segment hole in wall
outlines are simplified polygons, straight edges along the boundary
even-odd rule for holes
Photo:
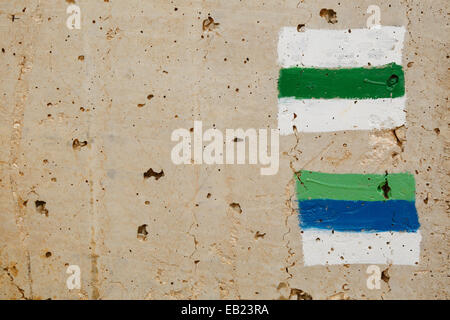
[[[336,11],[332,10],[334,9],[328,9],[324,8],[320,10],[320,16],[324,18],[328,23],[333,24],[337,23],[337,16]]]
[[[36,200],[35,202],[35,206],[38,213],[42,214],[48,217],[48,209],[46,209],[46,202],[41,200]]]
[[[144,179],[148,179],[154,176],[155,180],[159,180],[160,178],[164,176],[164,171],[161,169],[160,173],[155,171],[151,168],[143,174],[144,178]]]
[[[139,226],[137,230],[137,238],[142,241],[148,240],[147,239],[148,232],[147,229],[147,224],[142,224],[144,225]]]
[[[241,207],[239,203],[231,203],[229,206],[236,212],[240,214],[242,213],[242,211]]]

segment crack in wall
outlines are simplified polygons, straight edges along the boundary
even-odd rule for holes
[[[31,300],[31,298],[27,297],[25,294],[25,290],[21,288],[18,284],[15,283],[15,280],[13,276],[10,272],[8,267],[2,267],[1,269],[6,273],[10,280],[12,285],[18,290],[20,294],[22,299],[27,300]]]
[[[293,196],[295,199],[295,180],[291,178],[287,184],[285,188],[287,199],[285,202],[285,204],[289,211],[285,218],[285,226],[287,230],[283,235],[282,239],[285,241],[285,247],[287,251],[288,255],[285,259],[285,270],[287,274],[286,282],[289,287],[288,280],[293,277],[292,273],[288,270],[295,265],[295,260],[291,262],[291,260],[295,255],[293,248],[290,245],[290,240],[285,238],[292,232],[288,222],[290,217],[297,214],[297,210],[292,206],[293,200]],[[295,176],[297,172],[294,168],[294,161],[298,161],[298,156],[295,154],[300,143],[300,140],[297,129],[294,125],[293,128],[294,135],[296,140],[294,144],[287,154],[291,158],[289,161],[289,166]],[[294,194],[291,193],[293,189],[294,190]]]
[[[411,32],[411,28],[410,28],[412,21],[411,23],[411,18],[409,16],[410,11],[412,11],[413,10],[409,2],[410,1],[405,0],[404,2],[407,10],[406,11],[406,17],[408,22],[407,23],[406,30],[407,30],[410,37],[410,40],[413,42],[415,42]]]

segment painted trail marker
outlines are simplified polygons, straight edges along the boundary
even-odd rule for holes
[[[415,206],[415,185],[414,176],[408,173],[388,174],[384,175],[372,174],[332,174],[308,171],[300,171],[296,176],[300,226],[303,231],[303,249],[305,265],[360,264],[390,264],[413,265],[419,261],[421,236],[419,230],[419,224],[417,212]]]
[[[328,30],[307,30],[299,33],[294,27],[285,27],[280,32],[278,46],[278,62],[281,67],[278,83],[278,126],[282,135],[293,134],[293,125],[300,132],[328,132],[332,131],[386,129],[398,127],[405,123],[405,96],[404,75],[402,67],[402,50],[405,31],[404,27],[395,27],[387,26],[376,29]]]
[[[402,53],[405,27],[384,26],[379,28],[343,30],[307,30],[300,32],[294,27],[283,28],[279,34],[278,51],[278,62],[281,67],[278,82],[278,126],[281,135],[293,134],[295,125],[298,132],[329,132],[349,130],[375,130],[395,128],[405,124],[405,83],[402,65]],[[296,176],[300,226],[303,231],[302,239],[305,265],[344,264],[358,263],[365,264],[391,264],[414,265],[419,261],[421,237],[417,212],[415,206],[415,185],[414,176],[408,173],[380,175],[374,174],[332,174],[302,171]]]

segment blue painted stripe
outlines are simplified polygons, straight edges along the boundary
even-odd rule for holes
[[[320,199],[308,200],[299,201],[300,217],[300,225],[302,229],[309,229],[313,228],[339,231],[360,232],[406,231],[407,232],[416,232],[420,226],[414,201],[400,200],[378,201],[355,201]]]

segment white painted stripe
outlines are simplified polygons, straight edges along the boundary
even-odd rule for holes
[[[302,235],[303,241],[303,248],[304,262],[305,266],[318,265],[355,264],[386,264],[413,265],[420,260],[420,249],[421,235],[419,231],[413,233],[401,232],[385,232],[375,233],[353,232],[334,232],[326,230],[304,230]]]
[[[292,98],[282,98],[278,100],[278,127],[280,130],[280,135],[286,135],[293,134],[294,124],[299,132],[328,132],[348,130],[362,130],[385,129],[394,128],[405,124],[406,119],[405,108],[406,96],[397,98],[391,99],[365,99],[361,100],[333,99],[307,99],[299,100]]]
[[[378,29],[351,29],[351,33],[347,30],[326,30],[308,29],[303,32],[299,32],[293,27],[284,27],[280,32],[278,46],[278,63],[284,68],[297,66],[322,68],[321,67],[335,68],[338,67],[356,67],[367,66],[369,62],[373,66],[379,66],[394,62],[401,66],[402,62],[402,52],[405,29],[404,27],[384,26]]]

